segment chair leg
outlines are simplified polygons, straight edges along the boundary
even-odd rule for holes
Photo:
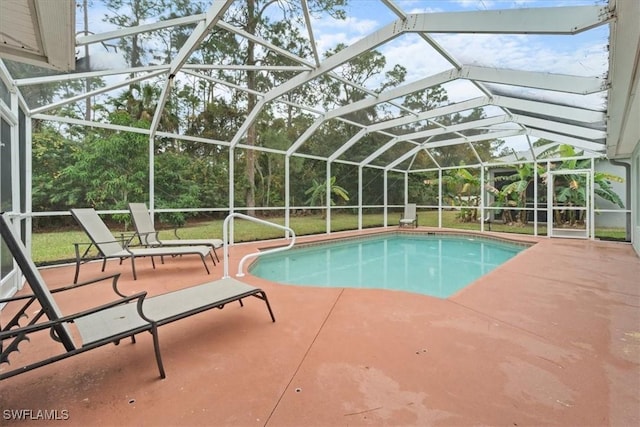
[[[264,301],[266,305],[273,323],[274,321],[275,323],[275,318],[271,307],[266,294],[263,290],[259,292],[252,295]]]
[[[76,284],[78,280],[79,274],[80,265],[80,261],[78,258],[76,262],[75,274],[73,283]]]
[[[81,257],[79,252],[79,248],[77,244],[74,246],[76,258],[76,267],[75,272],[74,279],[73,283],[76,284],[78,280],[81,261]]]
[[[212,253],[211,252],[210,250],[209,255],[212,260],[214,267],[217,265]]]
[[[218,263],[220,262],[217,252],[215,247],[212,247],[213,252]]]
[[[133,273],[134,280],[137,280],[137,278],[135,266],[135,256],[131,256],[132,271]]]
[[[201,256],[201,258],[203,262],[205,268],[208,274],[210,274],[210,271],[207,265],[206,264],[206,260],[204,256]]]
[[[159,341],[157,327],[154,323],[150,332],[151,332],[153,339],[154,351],[161,379],[165,379],[166,377],[165,371],[163,365],[159,344]]]

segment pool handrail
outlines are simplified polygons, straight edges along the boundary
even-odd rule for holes
[[[290,249],[295,244],[296,236],[294,230],[289,227],[277,224],[240,213],[230,213],[225,219],[223,223],[223,263],[224,269],[223,278],[229,278],[228,254],[229,236],[229,225],[232,218],[239,218],[244,219],[261,224],[270,226],[281,229],[290,234],[290,243],[286,246],[274,248],[245,255],[240,261],[238,265],[238,272],[236,273],[236,277],[244,277],[243,269],[244,263],[247,259],[263,255],[282,251]]]

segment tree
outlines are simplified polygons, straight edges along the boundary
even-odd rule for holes
[[[260,157],[261,162],[258,162],[257,168],[261,184],[261,190],[262,198],[261,205],[269,207],[274,203],[278,203],[283,201],[284,173],[284,155],[273,153],[263,153]],[[264,144],[272,148],[287,150],[290,143],[286,133],[285,125],[283,120],[276,120],[271,128],[260,132],[260,138]]]
[[[144,23],[150,19],[157,19],[161,18],[163,13],[167,11],[168,7],[171,3],[164,0],[105,0],[105,6],[110,13],[105,16],[105,21],[113,24],[121,28],[135,27]],[[143,65],[143,61],[151,52],[144,47],[151,45],[143,42],[143,38],[148,37],[147,35],[135,33],[129,37],[124,37],[119,40],[118,45],[124,54],[126,60],[131,67],[138,67]]]
[[[149,167],[147,155],[148,140],[144,135],[128,132],[121,132],[103,131],[88,136],[81,148],[74,151],[74,163],[68,166],[62,170],[62,175],[68,189],[66,196],[66,205],[71,206],[80,206],[87,205],[101,209],[124,209],[129,201],[145,200],[148,196],[148,171]],[[133,122],[125,112],[112,113],[111,123],[132,125],[140,127],[145,125],[138,122]]]
[[[157,208],[182,208],[186,206],[196,208],[201,206],[200,191],[200,187],[201,183],[192,176],[192,160],[190,156],[170,151],[166,151],[155,156],[155,164],[157,172],[155,175],[155,203]],[[160,213],[159,218],[163,221],[169,222],[175,227],[180,227],[184,225],[188,214],[181,212]]]
[[[32,162],[33,166],[32,181],[32,210],[37,211],[45,211],[49,210],[58,211],[68,210],[69,206],[65,203],[66,195],[69,189],[60,171],[69,165],[69,161],[74,155],[76,146],[48,124],[42,124],[39,131],[32,134]]]
[[[284,20],[300,19],[302,15],[300,2],[289,0],[278,1],[270,0],[247,0],[246,7],[238,9],[238,15],[229,19],[251,35],[262,35],[271,24],[267,17],[270,12],[270,6],[278,5]],[[343,8],[346,4],[346,0],[311,0],[307,3],[312,14],[317,14],[321,12],[326,13],[343,20],[346,16]],[[245,157],[246,167],[245,171],[248,184],[245,195],[247,208],[255,208],[255,168],[256,158],[254,150],[248,149]],[[249,68],[246,72],[247,93],[246,98],[247,111],[252,112],[257,104],[256,91],[257,89],[257,74],[255,70]],[[251,66],[255,65],[258,61],[255,42],[248,38],[246,45],[244,64]],[[246,136],[246,144],[251,147],[256,145],[257,139],[257,125],[254,120],[248,128]],[[249,209],[249,215],[253,211]]]

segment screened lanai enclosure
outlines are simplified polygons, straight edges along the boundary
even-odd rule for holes
[[[632,242],[640,252],[638,66],[640,31],[640,3],[631,0],[548,2],[297,0],[280,1],[244,0],[178,2],[157,0],[2,0],[0,18],[1,210],[11,212],[29,246],[39,231],[68,226],[70,208],[90,206],[125,223],[127,202],[145,202],[159,221],[183,225],[185,221],[221,219],[231,212],[247,213],[295,227],[295,218],[318,218],[322,232],[377,226],[396,226],[405,203],[417,203],[420,226],[461,228],[567,238],[601,238]],[[3,250],[2,278],[9,281],[13,265]]]

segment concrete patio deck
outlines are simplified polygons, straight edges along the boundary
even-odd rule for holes
[[[159,331],[167,379],[159,380],[149,333],[139,336],[137,343],[125,342],[104,347],[0,382],[0,425],[110,425],[321,426],[385,425],[421,426],[499,425],[640,426],[640,260],[629,245],[596,241],[525,238],[539,242],[447,300],[397,291],[306,287],[276,284],[248,275],[241,279],[266,290],[277,320],[272,324],[262,301],[248,298],[244,307],[233,304],[164,326]],[[137,263],[138,280],[133,282],[130,265],[109,261],[106,272],[122,272],[121,283],[126,292],[148,291],[150,295],[222,277],[221,264],[207,276],[199,259],[172,259],[152,270],[148,259]],[[111,291],[106,286],[58,300],[64,313],[106,301]],[[72,282],[72,265],[42,270],[51,288]],[[233,246],[231,252],[232,274],[242,255],[266,246],[265,242]],[[55,348],[51,341],[22,343],[20,358]],[[54,411],[64,421],[17,420],[15,413],[36,417],[39,411]],[[82,266],[81,279],[101,274],[99,262]],[[300,241],[328,238],[324,235]]]

